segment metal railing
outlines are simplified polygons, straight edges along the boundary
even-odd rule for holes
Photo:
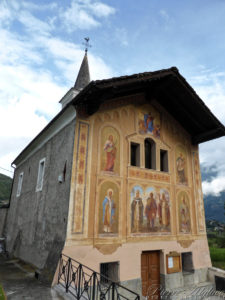
[[[98,273],[86,266],[80,263],[64,254],[61,254],[60,257],[58,279],[58,283],[65,288],[66,292],[72,294],[75,299],[88,300],[140,300],[140,296],[136,293],[104,276],[104,275]]]

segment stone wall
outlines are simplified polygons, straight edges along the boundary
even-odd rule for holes
[[[48,282],[52,281],[59,257],[64,245],[66,233],[68,212],[68,208],[70,193],[70,186],[74,138],[75,118],[70,124],[65,127],[55,135],[31,156],[17,166],[15,172],[15,176],[10,206],[6,222],[6,230],[7,238],[6,243],[7,251],[12,255],[32,264],[39,270],[40,276]],[[39,161],[45,157],[45,170],[42,191],[36,191]],[[19,173],[24,172],[21,195],[16,197]],[[62,182],[58,181],[61,174]]]

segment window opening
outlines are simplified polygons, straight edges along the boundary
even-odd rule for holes
[[[131,146],[131,165],[134,166],[140,167],[140,144],[134,143],[132,141]]]
[[[42,190],[43,182],[44,175],[45,165],[45,158],[41,160],[40,160],[39,164],[38,177],[37,182],[36,191],[40,191]]]
[[[186,253],[182,253],[182,271],[185,272],[192,272],[194,271],[193,264],[192,256],[192,252],[184,252]]]
[[[156,146],[154,141],[149,138],[145,139],[145,168],[152,169],[156,170]]]
[[[167,172],[168,172],[168,151],[160,149],[160,171]]]
[[[102,263],[100,265],[100,271],[101,279],[101,283],[107,283],[111,280],[115,282],[119,282],[119,262],[117,261],[118,262]]]
[[[23,172],[19,174],[19,176],[17,190],[16,196],[19,197],[21,193],[22,188],[23,176]]]

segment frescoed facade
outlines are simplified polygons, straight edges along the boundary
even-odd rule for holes
[[[199,209],[198,205],[202,200],[199,193],[199,181],[194,180],[199,175],[196,170],[197,166],[193,153],[198,153],[196,146],[192,144],[189,134],[171,115],[166,112],[155,99],[148,105],[144,94],[133,95],[111,101],[110,107],[103,107],[85,121],[90,124],[93,137],[89,143],[89,182],[88,189],[89,208],[83,214],[86,226],[86,234],[82,234],[82,239],[87,241],[87,245],[79,246],[80,236],[75,237],[70,229],[73,225],[73,220],[68,225],[68,239],[64,252],[71,256],[75,249],[86,249],[88,256],[84,256],[94,270],[104,263],[116,261],[120,262],[120,280],[129,286],[130,281],[135,280],[140,286],[140,290],[143,294],[147,293],[143,288],[142,267],[138,264],[143,253],[158,253],[160,257],[161,282],[177,275],[177,282],[183,278],[182,270],[178,270],[176,273],[168,274],[166,268],[167,263],[166,258],[169,253],[176,252],[182,257],[182,253],[191,252],[196,270],[204,269],[211,265],[209,255],[205,230],[198,224],[203,208]],[[205,260],[203,261],[201,252],[195,251],[196,247],[200,247],[205,252]],[[76,198],[71,198],[70,206],[76,205]],[[139,105],[133,104],[134,97]],[[73,188],[76,189],[76,181]],[[197,192],[198,197],[194,197]],[[132,264],[128,262],[132,259]],[[82,257],[78,258],[82,261]]]
[[[45,273],[47,266],[51,265],[55,269],[61,252],[99,272],[102,264],[106,264],[109,270],[116,261],[119,281],[123,284],[145,296],[152,283],[147,274],[158,274],[154,280],[168,289],[182,287],[188,282],[183,267],[187,256],[192,259],[193,271],[188,278],[196,284],[207,280],[207,270],[211,265],[205,227],[204,210],[199,162],[198,144],[225,135],[225,128],[211,113],[175,68],[92,82],[88,81],[78,89],[76,84],[61,101],[63,109],[48,126],[15,160],[16,169],[10,209],[6,219],[7,246],[10,253],[14,253],[34,264]],[[45,164],[45,173],[43,180],[43,190],[36,191],[36,166],[40,163]],[[23,172],[23,181],[20,199],[16,195],[19,174]],[[17,209],[18,202],[25,207],[32,207],[32,215],[25,214],[25,209]],[[180,263],[175,266],[172,258],[176,256]],[[15,229],[14,220],[20,220]],[[87,64],[86,53],[83,62]],[[33,182],[29,183],[28,176]]]

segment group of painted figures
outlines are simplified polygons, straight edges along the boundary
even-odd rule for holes
[[[166,198],[165,193],[159,194],[158,196],[159,200],[158,205],[153,192],[150,192],[148,198],[147,198],[145,207],[144,207],[142,199],[140,196],[140,191],[136,189],[135,196],[131,204],[131,232],[141,232],[158,231],[159,228],[163,231],[169,231],[170,221],[170,211],[169,202]]]

